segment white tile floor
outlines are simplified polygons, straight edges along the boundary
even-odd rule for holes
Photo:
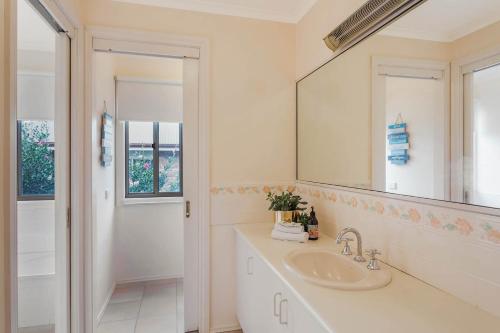
[[[117,286],[104,313],[98,326],[98,333],[184,333],[183,283],[181,279],[173,279],[148,282],[127,284]]]

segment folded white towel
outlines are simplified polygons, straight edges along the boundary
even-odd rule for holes
[[[282,240],[294,241],[298,242],[302,242],[302,243],[307,241],[309,237],[309,235],[307,232],[303,232],[299,234],[293,233],[282,232],[278,230],[274,229],[273,228],[272,234],[273,235],[271,235],[273,239]]]
[[[277,222],[274,227],[275,229],[283,232],[294,233],[303,233],[304,231],[304,227],[302,224],[298,223],[294,223],[294,222],[291,223]]]
[[[275,225],[274,229],[281,232],[295,234],[299,234],[304,232],[304,228],[303,226],[291,228],[286,227],[276,224],[278,225]]]

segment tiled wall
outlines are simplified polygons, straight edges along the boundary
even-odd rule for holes
[[[212,243],[211,256],[225,265],[212,265],[212,303],[213,317],[221,320],[212,326],[216,327],[230,323],[237,327],[235,312],[235,281],[226,276],[234,276],[233,255],[234,239],[233,224],[255,222],[272,223],[272,213],[267,211],[266,193],[270,191],[280,192],[292,188],[317,209],[321,232],[333,236],[344,227],[353,226],[362,232],[364,249],[377,248],[382,252],[381,259],[393,266],[500,317],[500,218],[404,201],[340,190],[327,186],[312,186],[298,183],[295,187],[291,184],[273,184],[216,186],[211,189],[212,221]]]
[[[211,327],[213,332],[222,332],[231,331],[240,327],[236,317],[236,283],[235,278],[236,274],[235,267],[235,243],[233,225],[241,223],[272,223],[273,215],[267,209],[266,193],[270,191],[283,191],[294,188],[293,183],[285,184],[249,184],[219,185],[211,187]]]
[[[381,250],[383,260],[391,265],[454,295],[495,315],[500,317],[500,219],[495,217],[432,206],[405,201],[385,198],[375,195],[367,195],[325,187],[297,184],[297,192],[317,209],[321,231],[333,237],[340,229],[351,225],[361,232],[365,249],[374,248]]]

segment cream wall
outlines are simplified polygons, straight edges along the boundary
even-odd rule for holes
[[[113,59],[104,53],[94,53],[95,65],[94,69],[92,115],[92,197],[93,202],[92,211],[92,220],[95,236],[93,246],[94,269],[93,273],[94,299],[94,317],[102,312],[113,289],[116,279],[114,268],[114,248],[117,237],[116,233],[115,212],[115,162],[114,158],[109,167],[101,167],[100,152],[102,115],[104,111],[104,100],[107,105],[107,112],[115,118],[115,88]]]
[[[487,51],[496,45],[500,45],[500,22],[497,22],[472,33],[454,41],[451,46],[453,59],[457,59],[468,56],[475,53],[483,51]]]
[[[375,193],[365,195],[328,187],[299,185],[299,191],[317,210],[322,232],[334,237],[342,227],[351,226],[358,228],[363,236],[363,241],[366,248],[375,247],[381,250],[383,260],[394,266],[489,312],[500,317],[500,300],[495,296],[500,294],[500,268],[491,266],[491,262],[500,262],[500,218],[438,207],[392,199],[386,199]],[[319,65],[328,58],[328,50],[321,40],[325,34],[347,17],[350,12],[346,8],[351,4],[355,8],[361,4],[346,0],[342,1],[319,0],[316,4],[297,25],[297,54],[296,77],[300,77],[305,73]],[[482,36],[482,47],[487,48],[486,38],[498,45],[497,33],[493,34],[487,29],[479,32]],[[454,56],[464,55],[472,50],[467,46],[472,42],[464,39],[463,44],[454,50]],[[347,10],[340,13],[338,8]]]

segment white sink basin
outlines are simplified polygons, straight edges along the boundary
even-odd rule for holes
[[[314,249],[301,249],[290,252],[284,259],[284,263],[287,269],[301,278],[306,281],[330,288],[345,290],[367,290],[380,288],[385,286],[391,282],[391,273],[387,270],[370,270],[366,267],[367,263],[359,263],[354,261],[351,256],[345,256],[336,253],[331,249],[316,248]]]

